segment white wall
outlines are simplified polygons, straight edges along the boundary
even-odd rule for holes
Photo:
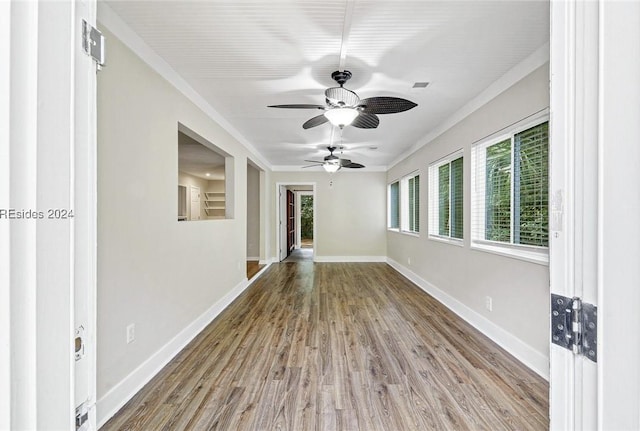
[[[260,171],[252,166],[247,164],[247,258],[251,258],[254,260],[260,260]]]
[[[103,28],[109,43],[109,64],[98,76],[98,371],[97,393],[99,422],[103,420],[124,402],[191,337],[246,285],[246,176],[247,157],[256,157],[125,46],[109,31]],[[204,221],[196,223],[177,222],[176,214],[178,166],[178,121],[233,156],[234,219]],[[126,326],[135,323],[136,341],[130,344],[125,343]]]
[[[337,260],[341,257],[356,259],[360,257],[372,259],[386,256],[386,176],[384,172],[341,172],[331,175],[323,171],[315,172],[272,172],[270,189],[274,191],[272,203],[275,209],[277,200],[276,183],[302,183],[315,182],[315,199],[316,211],[314,218],[316,233],[314,240],[315,260]],[[272,256],[277,256],[276,246],[277,240],[276,218],[270,228],[271,232]]]
[[[390,231],[387,235],[388,257],[393,260],[445,294],[480,322],[486,319],[501,330],[505,331],[526,345],[523,349],[531,358],[520,357],[531,365],[547,369],[549,344],[548,325],[549,277],[548,266],[541,265],[470,249],[470,211],[471,193],[470,188],[471,144],[476,141],[550,105],[548,64],[537,69],[444,133],[389,170],[387,178],[390,182],[417,169],[421,171],[420,234],[418,238]],[[427,212],[428,168],[429,164],[459,149],[464,149],[464,248],[427,239]],[[493,312],[485,308],[485,296],[493,297]]]

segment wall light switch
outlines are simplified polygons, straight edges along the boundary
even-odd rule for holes
[[[492,297],[488,296],[486,296],[485,299],[485,306],[488,311],[492,311]]]
[[[126,331],[126,341],[128,345],[134,341],[135,341],[135,324],[131,324],[127,326]]]

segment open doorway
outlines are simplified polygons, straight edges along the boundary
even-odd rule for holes
[[[261,207],[262,203],[261,196],[262,184],[264,180],[264,173],[260,167],[247,158],[247,210],[246,221],[247,235],[246,254],[247,252],[246,263],[247,279],[250,280],[266,266],[262,251],[262,217],[263,213]]]
[[[313,202],[314,200],[313,193],[309,192],[297,192],[297,218],[296,216],[297,225],[300,227],[297,231],[297,248],[310,249],[314,249],[314,242],[313,233],[314,223]]]
[[[313,261],[315,253],[315,245],[316,241],[314,217],[315,211],[315,185],[311,183],[299,183],[297,184],[278,184],[278,224],[279,228],[278,243],[279,260],[288,262]]]

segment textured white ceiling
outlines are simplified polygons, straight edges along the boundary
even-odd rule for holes
[[[404,113],[381,115],[379,128],[366,130],[347,127],[343,131],[344,156],[369,166],[386,166],[409,148],[418,143],[436,127],[491,84],[549,40],[549,1],[378,1],[374,0],[244,1],[108,1],[109,6],[158,54],[163,58],[274,166],[304,166],[304,160],[322,158],[332,137],[339,145],[340,133],[333,133],[328,123],[306,131],[301,125],[319,111],[274,109],[266,105],[297,103],[324,104],[324,88],[336,85],[329,75],[342,64],[354,76],[345,86],[363,98],[375,96],[402,97],[418,103],[418,107]],[[429,81],[426,89],[412,89],[415,81]]]

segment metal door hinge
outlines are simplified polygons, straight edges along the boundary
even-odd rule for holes
[[[569,298],[559,295],[551,294],[551,331],[552,343],[573,351],[575,354],[582,355],[597,363],[597,308],[595,305],[583,302],[580,298]]]
[[[83,50],[96,61],[98,70],[100,70],[105,64],[105,39],[101,32],[83,20],[82,23],[82,42]]]
[[[77,407],[76,406],[75,417],[75,427],[76,431],[83,431],[88,430],[89,424],[89,412],[90,406],[87,400]]]

